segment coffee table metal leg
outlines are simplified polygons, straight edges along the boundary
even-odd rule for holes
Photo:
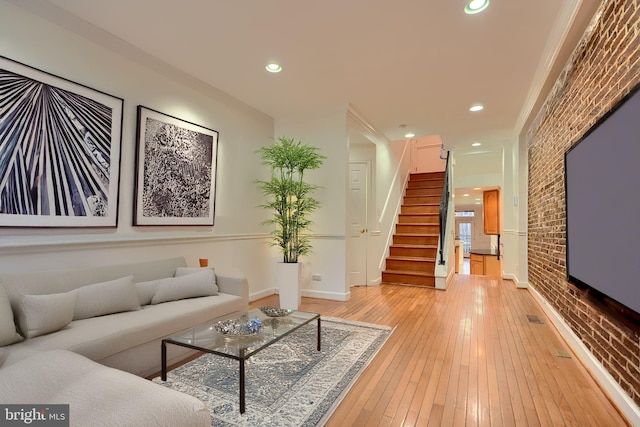
[[[321,349],[321,319],[322,318],[318,317],[317,322],[317,351],[320,351]]]
[[[245,412],[245,362],[243,358],[241,361],[240,359],[240,379],[239,392],[240,408],[240,412],[241,414]]]
[[[162,381],[166,381],[167,377],[167,370],[166,361],[167,357],[166,344],[164,340],[161,343],[161,377]]]

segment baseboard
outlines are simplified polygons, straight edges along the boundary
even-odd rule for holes
[[[260,291],[255,293],[251,293],[249,296],[249,301],[251,302],[273,295],[278,294],[278,290],[275,288],[271,288],[269,289]]]
[[[435,288],[441,290],[446,290],[449,284],[453,278],[455,274],[455,269],[451,269],[448,273],[446,277],[438,277],[440,276],[435,277]]]
[[[519,280],[515,274],[503,274],[503,279],[511,280],[515,283],[517,288],[528,288],[529,286],[528,282],[524,282]]]
[[[325,299],[341,301],[348,301],[350,298],[350,292],[342,294],[334,292],[317,291],[313,290],[305,290],[304,288],[301,292],[302,296],[307,297]],[[269,289],[260,291],[249,295],[249,301],[253,302],[260,299],[274,295],[279,295],[278,288],[271,288]]]
[[[343,293],[320,291],[315,290],[303,289],[302,292],[302,296],[307,297],[325,299],[341,301],[348,301],[350,298],[350,292]]]
[[[580,360],[616,406],[633,426],[640,426],[640,409],[605,368],[593,355],[575,333],[571,329],[559,314],[539,293],[534,287],[527,287],[534,298],[575,353]]]

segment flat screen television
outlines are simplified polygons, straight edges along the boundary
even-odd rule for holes
[[[566,220],[566,261],[568,280],[581,287],[595,290],[598,297],[606,296],[634,312],[633,317],[637,319],[640,311],[640,84],[602,118],[575,144],[565,154]]]

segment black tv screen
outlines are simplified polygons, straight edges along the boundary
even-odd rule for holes
[[[590,287],[640,314],[640,91],[638,86],[588,131],[565,155],[567,271],[569,281],[579,285]]]

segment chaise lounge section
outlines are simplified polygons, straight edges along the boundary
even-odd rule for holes
[[[202,422],[201,411],[207,409],[196,399],[178,392],[172,398],[167,396],[167,390],[142,378],[159,372],[161,367],[161,340],[177,332],[210,320],[242,314],[248,310],[248,283],[240,273],[216,268],[188,268],[184,257],[163,260],[75,269],[7,274],[0,274],[0,393],[0,403],[70,403],[72,413],[81,414],[93,404],[108,405],[110,399],[131,404],[111,411],[155,412],[183,411],[175,406],[192,407],[193,425],[211,425]],[[168,355],[168,363],[174,363],[189,355],[190,350],[176,347]],[[142,424],[119,419],[120,423],[96,425],[172,425],[152,423]],[[165,402],[164,409],[148,404],[158,398],[157,402]],[[157,397],[135,396],[143,391]],[[76,417],[72,425],[82,425]],[[23,401],[16,401],[16,396],[22,396]],[[28,379],[21,382],[21,375]]]

